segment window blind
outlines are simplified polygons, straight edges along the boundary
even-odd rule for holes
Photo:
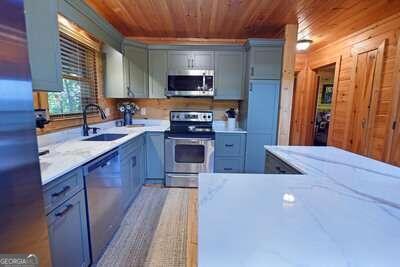
[[[98,103],[98,85],[96,69],[96,50],[60,31],[60,40],[61,60],[64,92],[60,94],[49,95],[49,102],[50,114],[53,116],[62,117],[66,115],[72,115],[82,113],[84,106],[90,103]]]

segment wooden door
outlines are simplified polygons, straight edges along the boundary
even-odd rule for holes
[[[383,63],[383,57],[385,42],[383,42],[378,48],[361,52],[353,51],[353,67],[355,67],[355,71],[352,78],[352,104],[350,118],[351,124],[347,126],[349,131],[348,148],[353,152],[370,157],[372,153],[373,132],[378,101],[381,84],[382,67]]]
[[[397,119],[395,123],[391,126],[396,129],[394,129],[393,140],[391,145],[391,149],[390,162],[391,163],[395,165],[400,166],[400,107],[398,107],[397,115]]]

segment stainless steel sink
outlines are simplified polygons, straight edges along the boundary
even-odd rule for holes
[[[107,134],[102,134],[85,139],[81,140],[84,141],[112,141],[123,137],[127,135],[128,134],[109,134],[105,133]]]

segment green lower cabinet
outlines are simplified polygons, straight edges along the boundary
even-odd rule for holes
[[[79,267],[89,266],[90,262],[87,219],[86,214],[86,206],[84,189],[66,201],[47,215],[49,236],[52,260],[52,265],[56,267],[60,267],[81,266]]]
[[[144,136],[139,136],[132,141],[120,148],[121,162],[121,174],[123,186],[123,198],[124,208],[127,209],[130,205],[134,198],[136,197],[144,183],[145,169],[145,155]]]
[[[234,132],[226,133],[221,133],[217,132],[215,140],[215,164],[214,168],[215,172],[220,173],[240,173],[244,172],[245,145],[246,141],[246,133],[232,133]]]
[[[244,169],[244,158],[242,157],[216,157],[215,160],[215,172],[218,173],[242,173]]]
[[[148,132],[146,135],[146,179],[151,182],[156,181],[160,183],[164,183],[164,132]]]

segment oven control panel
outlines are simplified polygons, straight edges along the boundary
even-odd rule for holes
[[[170,116],[170,121],[173,122],[212,122],[213,120],[213,112],[211,111],[171,111]]]

